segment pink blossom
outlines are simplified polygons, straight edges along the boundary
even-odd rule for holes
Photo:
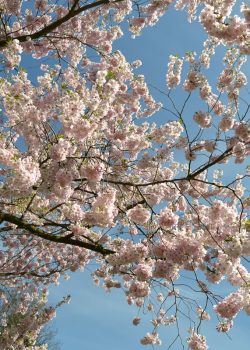
[[[194,114],[193,119],[199,124],[201,128],[208,128],[212,125],[211,124],[212,119],[209,113],[204,113],[206,112],[199,111]]]
[[[231,294],[224,299],[216,305],[214,307],[215,311],[222,317],[227,318],[234,318],[237,314],[243,307],[244,306],[243,301],[243,296],[238,292]]]
[[[187,343],[190,348],[190,349],[195,350],[207,350],[208,348],[207,344],[206,346],[206,341],[205,337],[201,335],[196,333],[195,333],[192,329],[191,334],[187,340]]]
[[[143,205],[137,205],[135,208],[131,209],[127,212],[128,217],[134,222],[140,224],[145,224],[150,218],[150,211],[142,206]]]
[[[229,331],[233,326],[233,320],[224,320],[226,321],[222,321],[216,326],[216,330],[219,332],[221,332],[225,333]]]
[[[135,275],[136,275],[138,280],[141,281],[145,281],[149,279],[152,275],[152,267],[148,265],[144,264],[139,264],[134,271]]]
[[[148,295],[150,291],[148,284],[145,282],[133,282],[130,287],[129,290],[130,295],[131,295],[136,298],[144,297]]]
[[[133,325],[137,326],[140,322],[141,320],[141,318],[139,317],[135,317],[133,320]]]
[[[166,208],[162,210],[161,209],[159,216],[159,224],[162,228],[167,229],[168,229],[174,226],[178,223],[178,216],[172,212],[172,210]]]
[[[80,170],[80,172],[81,176],[87,178],[89,182],[97,182],[101,180],[104,170],[104,165],[101,163],[94,163],[82,167]]]
[[[204,320],[210,320],[210,316],[207,311],[206,312],[203,308],[202,310],[202,307],[198,307],[196,310],[197,312],[197,316],[198,314],[199,319]]]
[[[223,131],[227,131],[233,128],[234,124],[234,120],[235,121],[233,118],[225,116],[225,117],[222,118],[219,124],[219,128]]]
[[[175,87],[180,84],[181,72],[182,71],[183,59],[182,59],[177,56],[170,55],[169,60],[168,67],[168,71],[166,76],[167,86],[170,90],[171,89]]]
[[[144,345],[154,344],[157,345],[161,345],[161,342],[159,338],[158,333],[154,332],[156,333],[148,333],[144,336],[145,337],[141,339],[141,344]]]
[[[56,161],[64,161],[69,153],[70,147],[71,147],[70,142],[61,138],[58,141],[58,143],[53,145],[50,150],[51,158]]]

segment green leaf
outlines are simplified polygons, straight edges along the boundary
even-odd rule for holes
[[[28,72],[27,69],[21,66],[19,69],[22,73],[23,72],[27,73]]]
[[[111,71],[108,71],[107,76],[106,74],[106,79],[109,80],[115,78],[115,73]]]

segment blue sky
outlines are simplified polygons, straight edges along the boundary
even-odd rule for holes
[[[114,290],[110,293],[105,292],[105,290],[94,285],[88,272],[86,271],[82,273],[78,272],[73,274],[70,280],[61,282],[59,286],[51,288],[50,300],[55,301],[67,294],[71,294],[72,299],[70,304],[62,306],[57,312],[57,316],[52,325],[57,329],[57,339],[59,340],[62,350],[100,350],[137,350],[151,348],[150,346],[146,347],[140,344],[140,340],[146,333],[152,329],[149,317],[144,317],[140,325],[136,327],[132,325],[132,321],[133,317],[137,316],[137,308],[133,306],[128,306],[122,290]],[[231,341],[226,335],[217,333],[215,327],[217,323],[215,318],[208,322],[202,329],[202,334],[206,335],[208,340],[209,349],[214,350],[226,349],[229,350],[249,350],[249,319],[242,313],[236,319],[235,326],[230,333]],[[166,350],[171,341],[175,338],[176,332],[175,325],[160,329],[160,333],[163,343],[160,348]],[[179,342],[171,348],[174,350],[182,349]],[[186,325],[182,324],[184,342],[187,335],[184,331]],[[224,294],[227,290],[224,286],[218,289]]]
[[[152,329],[148,317],[141,325],[136,327],[132,325],[132,318],[138,314],[135,306],[128,306],[122,290],[115,290],[107,294],[103,289],[95,287],[91,279],[89,271],[81,272],[74,273],[69,281],[62,280],[58,287],[50,287],[50,301],[55,302],[65,295],[71,294],[72,302],[58,310],[54,324],[58,331],[58,338],[62,350],[116,350],[137,350],[145,348],[138,342],[146,333]],[[166,92],[165,78],[168,56],[174,54],[184,55],[186,51],[195,51],[200,52],[202,43],[206,35],[198,23],[188,24],[186,13],[170,10],[159,22],[155,27],[145,29],[141,36],[135,39],[129,38],[125,31],[125,36],[115,44],[115,49],[120,50],[124,53],[129,62],[140,58],[144,65],[138,70],[138,74],[145,74],[147,82]],[[249,350],[249,319],[243,314],[237,317],[234,329],[230,332],[231,340],[226,336],[219,334],[215,331],[216,320],[207,323],[207,328],[203,327],[202,331],[208,338],[209,349],[214,350],[226,349],[231,350]],[[163,342],[162,348],[166,349],[175,335],[175,327],[162,328],[161,335]],[[219,70],[221,53],[212,62],[213,66],[210,71],[211,79]],[[160,111],[155,117],[149,120],[156,120],[163,123],[170,119],[165,111]],[[166,98],[152,89],[154,96],[160,99],[166,107],[168,102]],[[229,290],[227,285],[223,284],[218,290],[223,294],[227,294]],[[177,91],[175,99],[183,101],[183,95]],[[173,350],[181,349],[180,343],[172,347]],[[193,101],[192,104],[200,105],[198,101]],[[187,334],[185,333],[183,337],[184,342]]]

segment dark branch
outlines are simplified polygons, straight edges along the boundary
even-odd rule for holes
[[[30,39],[32,40],[37,39],[38,39],[45,36],[53,31],[77,15],[92,8],[94,8],[103,5],[108,4],[111,2],[108,0],[100,0],[80,7],[75,9],[77,2],[75,3],[66,15],[58,19],[47,26],[36,32],[29,35],[23,35],[15,37],[10,36],[3,40],[0,40],[0,47],[5,47],[8,43],[10,39],[12,40],[16,39],[20,42],[25,42]],[[119,2],[124,0],[115,0],[113,3]]]
[[[57,243],[69,244],[69,245],[81,247],[101,254],[106,255],[115,253],[115,252],[108,249],[103,248],[101,245],[84,242],[74,239],[71,238],[71,234],[64,237],[56,236],[48,233],[44,231],[35,225],[29,223],[20,218],[17,217],[11,214],[1,212],[0,215],[0,220],[1,222],[6,221],[6,222],[14,224],[18,226],[18,228],[27,230],[27,231],[36,236],[49,241]]]

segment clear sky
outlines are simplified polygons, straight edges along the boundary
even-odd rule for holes
[[[57,316],[53,324],[57,331],[57,338],[63,350],[140,350],[153,349],[149,346],[142,346],[139,341],[147,332],[152,330],[152,326],[148,317],[143,318],[141,324],[136,327],[132,325],[132,318],[138,315],[136,306],[128,306],[122,290],[114,290],[110,293],[105,292],[105,290],[94,285],[88,272],[86,271],[82,273],[78,272],[73,274],[70,280],[61,282],[59,286],[51,289],[50,300],[55,301],[70,293],[72,297],[71,303],[63,306],[57,311]],[[207,322],[202,329],[202,334],[207,336],[209,347],[210,350],[219,350],[223,349],[232,350],[249,350],[249,317],[242,313],[236,319],[235,326],[229,334],[231,339],[225,335],[216,332],[215,327],[217,323],[216,319]],[[161,327],[160,334],[163,342],[162,346],[157,348],[166,350],[176,334],[176,330],[174,325],[166,327]],[[179,342],[172,347],[172,350],[181,350],[182,348]],[[183,326],[183,338],[184,342],[187,335]],[[221,288],[222,295],[227,292],[226,288]]]
[[[128,306],[122,290],[115,290],[108,294],[102,289],[94,286],[88,270],[82,273],[74,273],[69,281],[62,281],[58,287],[51,287],[50,301],[55,302],[65,295],[71,294],[72,300],[70,304],[62,307],[57,313],[57,317],[54,323],[58,331],[58,338],[62,350],[139,350],[144,348],[139,342],[146,332],[152,330],[149,319],[145,318],[141,325],[136,327],[132,325],[132,318],[137,315],[137,308],[133,306]],[[115,47],[124,53],[128,61],[132,61],[136,59],[142,59],[143,65],[137,73],[146,75],[146,81],[160,89],[166,91],[165,78],[168,56],[174,54],[184,55],[186,51],[201,51],[205,34],[198,23],[188,24],[186,14],[170,10],[159,22],[155,27],[145,29],[141,36],[133,40],[126,35],[116,43]],[[209,349],[214,350],[226,349],[231,350],[250,350],[249,335],[250,323],[246,316],[243,314],[237,317],[235,328],[230,332],[231,340],[226,335],[218,334],[215,330],[216,320],[207,323],[207,327],[202,329],[202,333],[208,337]],[[160,333],[163,341],[162,349],[166,350],[175,335],[175,326],[163,327]],[[215,76],[219,70],[220,54],[212,62],[211,77]],[[163,122],[169,119],[165,111],[160,111],[152,120]],[[153,95],[162,101],[165,107],[168,102],[165,96],[158,93],[152,88]],[[226,283],[219,288],[222,294],[228,293]],[[181,92],[176,92],[176,98],[184,101]],[[179,343],[172,347],[173,350],[183,349]],[[183,337],[184,342],[187,334],[185,333]],[[192,101],[197,104],[200,102]]]

